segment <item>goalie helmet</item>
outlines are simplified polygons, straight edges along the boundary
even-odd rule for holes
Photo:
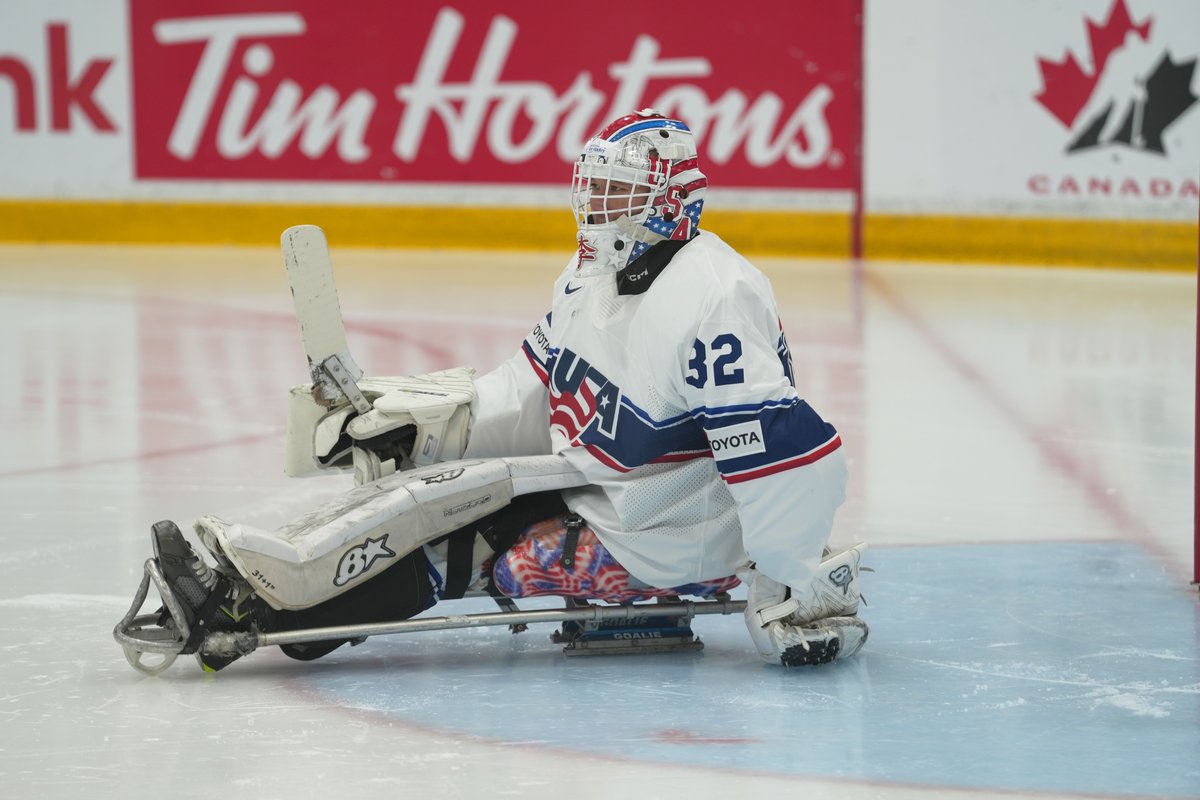
[[[616,119],[588,141],[573,170],[571,201],[577,222],[580,272],[621,270],[657,243],[670,240],[686,241],[697,234],[708,178],[700,171],[694,135],[684,122],[666,117],[650,108]]]

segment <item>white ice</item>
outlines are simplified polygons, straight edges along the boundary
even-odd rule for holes
[[[130,670],[111,634],[138,584],[153,521],[170,517],[186,528],[204,512],[271,528],[349,486],[348,476],[292,481],[281,474],[285,391],[308,376],[278,252],[272,249],[0,246],[0,361],[11,378],[0,398],[6,456],[0,469],[0,788],[2,796],[35,798],[159,796],[353,797],[959,797],[1200,796],[1200,625],[1192,580],[1196,280],[1193,275],[973,266],[759,259],[778,295],[802,395],[840,429],[851,457],[853,480],[834,540],[870,542],[864,585],[872,639],[857,659],[819,669],[784,671],[757,662],[738,618],[697,618],[703,654],[566,659],[541,628],[514,637],[503,628],[381,637],[308,665],[262,650],[212,677],[184,658],[156,679]],[[370,374],[405,374],[464,364],[486,369],[509,355],[548,306],[549,288],[566,255],[333,250],[352,350]]]

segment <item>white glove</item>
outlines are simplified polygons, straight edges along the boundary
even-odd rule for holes
[[[799,609],[799,604],[790,595],[788,587],[772,579],[754,568],[745,571],[739,573],[739,577],[748,589],[747,603],[744,613],[745,623],[758,653],[763,660],[772,663],[779,663],[781,655],[787,648],[796,645],[804,645],[804,637],[797,629],[782,622]]]
[[[285,470],[288,475],[297,477],[331,469],[344,469],[353,464],[360,484],[400,470],[460,458],[466,447],[470,418],[470,404],[475,395],[472,367],[458,367],[424,375],[361,379],[357,387],[372,404],[372,409],[361,415],[347,402],[330,410],[312,396],[312,383],[295,387],[290,391]]]
[[[353,440],[363,443],[406,426],[416,426],[416,439],[412,446],[411,457],[414,465],[419,466],[460,458],[466,446],[470,415],[469,406],[476,393],[472,379],[474,369],[467,367],[456,368],[417,376],[365,379],[358,384],[366,396],[373,399],[371,411],[351,419],[345,430]]]
[[[828,609],[837,613],[814,619],[806,616],[808,611],[788,588],[755,569],[751,568],[738,573],[749,590],[744,614],[746,626],[759,655],[765,662],[787,666],[823,663],[855,655],[865,643],[869,630],[865,622],[856,617],[849,608]],[[856,551],[854,555],[855,568],[861,551]],[[854,605],[856,611],[858,597],[856,592]]]

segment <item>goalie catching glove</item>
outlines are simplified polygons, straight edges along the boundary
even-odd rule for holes
[[[324,471],[354,468],[356,484],[361,485],[400,471],[461,458],[466,446],[470,422],[470,404],[475,395],[472,367],[460,367],[416,376],[363,378],[357,386],[373,407],[362,415],[347,401],[330,408],[309,383],[290,389],[285,464],[285,473],[296,478]]]
[[[858,581],[860,569],[860,560],[867,545],[859,544],[840,552],[826,555],[819,565],[813,580],[806,589],[797,592],[752,567],[738,574],[748,589],[747,603],[744,613],[746,624],[760,657],[765,661],[788,667],[826,663],[854,655],[863,647],[869,634],[869,626],[856,616],[862,598]]]

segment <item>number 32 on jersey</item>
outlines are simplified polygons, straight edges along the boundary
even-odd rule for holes
[[[731,333],[725,333],[717,336],[707,344],[698,339],[694,341],[686,381],[690,385],[697,388],[704,388],[711,377],[716,387],[744,383],[744,370],[737,366],[743,352],[741,340]]]

